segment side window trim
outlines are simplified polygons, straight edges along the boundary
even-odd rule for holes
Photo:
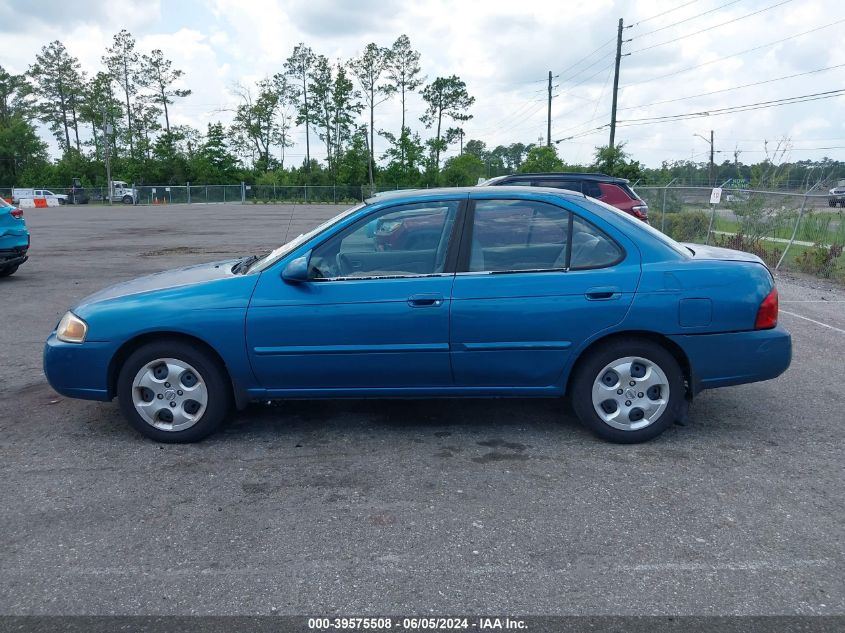
[[[444,270],[439,273],[430,273],[399,275],[381,275],[352,277],[348,276],[319,278],[309,278],[308,283],[342,282],[347,281],[362,281],[384,279],[406,279],[454,276],[458,253],[452,254],[460,242],[455,242],[455,234],[463,232],[463,216],[466,212],[468,198],[456,198],[439,201],[445,203],[454,202],[458,203],[455,216],[455,220],[452,225],[445,259]],[[362,223],[366,223],[372,220],[371,216],[387,213],[405,206],[411,206],[423,203],[417,202],[401,202],[374,210],[338,231],[313,244],[309,250],[312,252],[332,239],[338,238],[342,239],[359,228]]]

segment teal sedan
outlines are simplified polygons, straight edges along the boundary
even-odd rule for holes
[[[23,211],[0,198],[0,278],[9,276],[16,272],[19,266],[28,259],[27,254],[30,244],[30,235],[23,217]]]

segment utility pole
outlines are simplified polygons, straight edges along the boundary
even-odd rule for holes
[[[613,90],[610,132],[609,147],[612,151],[615,145],[616,119],[618,90],[621,56],[623,25],[623,19],[620,18],[618,24],[617,48],[616,52],[614,81]]]
[[[548,74],[548,98],[547,121],[547,147],[551,147],[551,120],[552,98],[552,71],[550,70]]]
[[[109,138],[112,131],[112,126],[108,123],[107,123],[105,106],[103,106],[102,110],[104,149],[104,154],[106,169],[107,181],[106,194],[108,205],[112,205],[112,193],[109,146],[110,142]]]

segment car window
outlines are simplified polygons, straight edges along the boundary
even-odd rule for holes
[[[579,192],[583,191],[582,190],[581,182],[576,180],[545,179],[536,181],[536,186],[563,189]]]
[[[575,270],[579,269],[602,268],[611,266],[621,260],[624,254],[621,248],[608,236],[596,227],[578,216],[573,215],[572,250],[569,268]]]
[[[497,184],[505,185],[510,186],[532,186],[533,182],[529,179],[517,179],[513,180],[508,180],[504,182],[498,183]]]
[[[631,199],[627,192],[619,185],[608,183],[598,183],[601,190],[601,196],[593,196],[611,204],[629,202]]]
[[[473,272],[493,272],[562,269],[566,268],[566,255],[570,217],[570,213],[562,208],[540,202],[521,200],[486,200],[476,202],[474,214],[468,271]]]
[[[600,198],[602,194],[602,191],[598,183],[594,181],[584,181],[583,186],[583,193],[587,196],[595,198]]]
[[[445,270],[446,252],[459,205],[459,201],[435,201],[388,208],[366,217],[314,249],[309,264],[311,279],[337,279],[379,277],[417,276],[441,273]]]

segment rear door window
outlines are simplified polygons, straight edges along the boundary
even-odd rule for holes
[[[570,213],[559,207],[540,202],[524,200],[485,200],[477,202],[475,207],[468,270],[472,272],[504,272],[565,269],[566,260]]]
[[[580,217],[573,215],[572,250],[570,265],[571,270],[602,268],[609,267],[619,262],[624,256],[622,249],[608,236],[604,232]]]

